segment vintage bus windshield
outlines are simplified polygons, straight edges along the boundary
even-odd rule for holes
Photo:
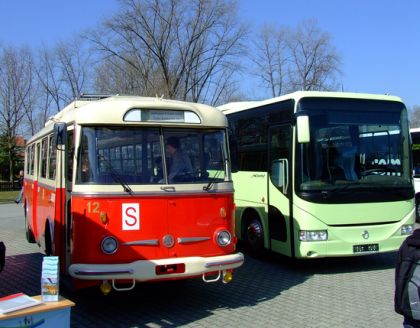
[[[121,127],[86,127],[82,128],[81,144],[76,179],[77,184],[145,184],[200,183],[221,182],[229,179],[228,156],[225,129],[185,129],[150,127],[135,128]]]
[[[320,99],[312,98],[306,98],[301,100],[299,109],[309,114],[311,137],[310,143],[304,144],[297,144],[296,158],[297,180],[296,190],[302,193],[315,191],[322,192],[360,189],[374,193],[383,193],[385,189],[406,188],[408,193],[411,187],[411,173],[409,161],[410,156],[407,152],[409,139],[408,131],[403,128],[407,119],[407,113],[403,104],[398,102],[391,102],[367,100],[337,100],[325,98]]]

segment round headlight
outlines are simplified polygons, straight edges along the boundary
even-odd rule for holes
[[[118,243],[116,239],[113,237],[106,237],[102,240],[101,247],[102,251],[106,254],[112,254],[116,252],[118,247]]]
[[[220,246],[226,246],[230,244],[231,242],[231,234],[227,231],[225,230],[221,230],[223,231],[218,231],[216,237],[217,244]]]

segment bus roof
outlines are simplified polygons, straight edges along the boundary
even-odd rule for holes
[[[222,105],[217,108],[225,114],[228,114],[266,105],[292,99],[298,102],[301,98],[310,97],[323,97],[344,98],[363,99],[378,100],[382,100],[402,102],[401,98],[396,96],[375,94],[359,93],[336,92],[318,91],[299,91],[278,97],[277,97],[259,101],[253,101],[233,102]]]
[[[203,127],[223,127],[227,126],[227,121],[225,116],[215,108],[207,105],[173,100],[169,100],[156,97],[126,96],[119,95],[103,96],[88,95],[76,99],[69,104],[59,112],[53,116],[45,123],[45,127],[31,138],[28,143],[51,131],[55,122],[59,122],[74,123],[84,125],[137,125],[140,123],[143,125],[180,125],[170,120],[142,122],[138,121],[127,121],[123,119],[127,112],[133,109],[149,109],[193,112],[199,116],[200,123],[195,125]]]

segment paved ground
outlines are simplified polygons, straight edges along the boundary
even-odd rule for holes
[[[105,297],[101,295],[98,288],[89,289],[76,293],[61,289],[61,295],[77,303],[71,313],[71,327],[268,327],[348,327],[393,328],[402,326],[402,318],[394,312],[393,305],[395,253],[353,258],[324,259],[299,262],[271,254],[263,261],[247,256],[244,266],[235,271],[234,280],[227,285],[221,283],[205,284],[199,279],[184,281],[146,284],[138,284],[136,288],[129,292],[113,292]],[[0,204],[0,239],[6,242],[8,256],[5,269],[0,275],[0,296],[22,291],[32,296],[40,294],[40,274],[42,255],[36,245],[27,243],[24,236],[22,208],[15,204]]]

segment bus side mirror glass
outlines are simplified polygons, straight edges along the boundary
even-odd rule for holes
[[[287,185],[288,170],[288,163],[287,159],[277,159],[272,162],[271,167],[271,179],[272,183],[278,188],[283,190],[282,191],[285,195],[287,192],[288,183]]]
[[[58,122],[54,124],[54,141],[57,147],[58,150],[59,148],[59,146],[66,145],[67,141],[67,127],[66,123],[62,122]]]
[[[297,138],[299,143],[309,143],[310,141],[310,135],[309,120],[309,116],[305,115],[299,115],[301,116],[297,116],[297,122],[296,120],[297,130]]]
[[[283,164],[281,161],[277,160],[276,160],[272,162],[271,171],[271,180],[273,184],[277,187],[279,187],[283,186],[284,181],[283,180]]]

